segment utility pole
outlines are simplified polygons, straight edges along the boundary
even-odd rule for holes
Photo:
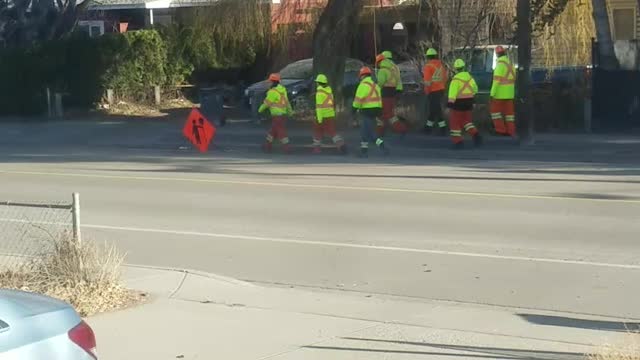
[[[516,104],[517,120],[517,131],[523,145],[534,144],[533,132],[534,134],[534,122],[531,91],[531,63],[532,57],[531,53],[532,41],[532,30],[531,7],[530,0],[517,0],[517,25],[516,40],[518,47],[517,100]]]

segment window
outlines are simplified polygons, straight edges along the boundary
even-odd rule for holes
[[[631,40],[636,38],[636,16],[635,9],[631,8],[624,9],[613,9],[612,14],[613,27],[614,33],[613,35],[615,40]]]
[[[87,33],[91,37],[96,37],[100,36],[104,34],[104,21],[98,20],[87,20],[83,21],[78,21],[78,30]]]

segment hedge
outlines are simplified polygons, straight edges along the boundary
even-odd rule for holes
[[[90,38],[83,34],[74,34],[63,39],[25,48],[0,50],[0,115],[14,114],[25,115],[43,114],[46,110],[46,88],[65,94],[65,104],[77,107],[89,107],[99,102],[107,89],[113,88],[118,98],[134,101],[147,101],[151,99],[153,85],[174,86],[184,82],[193,68],[188,64],[181,62],[171,50],[175,45],[168,45],[157,30],[142,30],[129,32],[109,34],[96,38]]]

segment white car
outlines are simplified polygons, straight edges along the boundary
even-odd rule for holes
[[[97,359],[95,338],[93,330],[83,321],[73,308],[64,302],[41,295],[19,291],[0,289],[0,360],[93,360]]]

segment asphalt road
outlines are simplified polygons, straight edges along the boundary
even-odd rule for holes
[[[203,155],[164,149],[129,149],[53,143],[30,147],[15,143],[4,146],[0,160],[0,199],[57,200],[68,198],[73,191],[81,193],[84,238],[115,242],[131,263],[196,269],[267,284],[305,286],[494,305],[593,314],[640,319],[637,301],[640,291],[640,163],[621,164],[543,161],[496,160],[424,157],[408,159],[375,157],[367,161],[350,157],[297,155],[269,157],[245,150]]]

